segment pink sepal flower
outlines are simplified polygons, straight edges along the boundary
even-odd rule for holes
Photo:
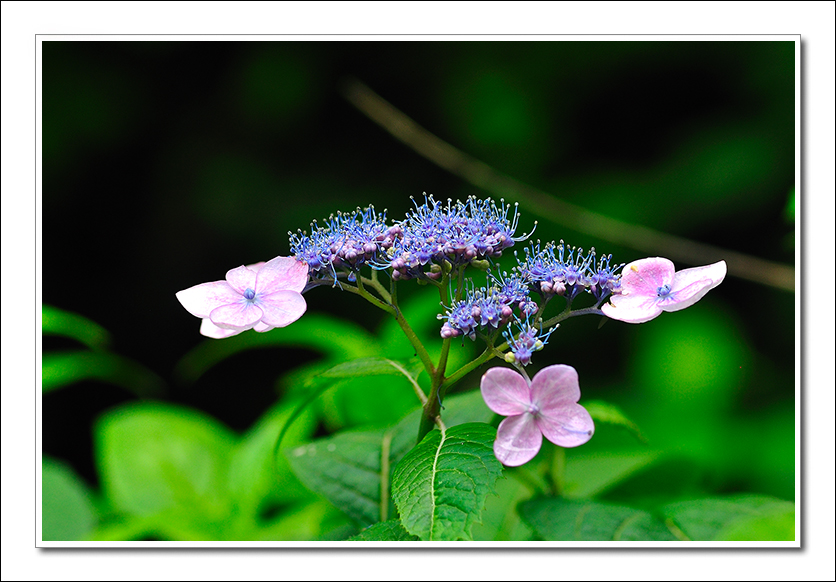
[[[577,371],[568,365],[553,365],[543,369],[536,374],[529,385],[525,377],[512,369],[498,367],[488,370],[483,376],[481,382],[481,392],[488,407],[494,412],[508,417],[499,424],[494,449],[496,458],[506,466],[520,466],[531,460],[540,450],[543,436],[553,443],[563,447],[575,447],[585,443],[593,436],[594,424],[591,417],[584,407],[578,404],[580,393]]]
[[[611,297],[608,303],[601,307],[604,314],[610,318],[630,323],[642,323],[653,319],[664,311],[671,312],[681,310],[697,302],[712,289],[721,283],[726,275],[727,269],[725,260],[709,265],[676,271],[672,262],[666,258],[656,257],[634,261],[623,268],[620,283],[622,292]]]
[[[218,339],[232,336],[249,329],[261,332],[268,331],[276,327],[284,327],[297,320],[306,310],[306,303],[301,293],[308,281],[308,265],[289,257],[276,257],[270,261],[235,268],[227,272],[226,280],[201,284],[178,292],[176,296],[181,303],[191,314],[202,318],[200,333],[205,336]]]

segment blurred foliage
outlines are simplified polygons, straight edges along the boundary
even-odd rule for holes
[[[365,530],[333,495],[296,470],[291,450],[359,435],[382,435],[406,421],[416,431],[416,396],[408,378],[386,375],[328,378],[327,370],[359,357],[408,361],[415,353],[396,325],[353,295],[326,288],[307,292],[308,313],[291,327],[216,341],[198,338],[198,321],[183,311],[173,293],[197,283],[221,279],[229,268],[288,253],[287,234],[340,210],[373,204],[397,220],[425,190],[440,199],[482,194],[403,147],[340,98],[337,88],[346,76],[357,77],[429,130],[503,172],[604,215],[780,262],[795,263],[795,63],[793,42],[48,42],[43,43],[43,539],[273,539],[405,539],[405,534],[386,520]],[[730,278],[693,308],[638,326],[580,318],[564,322],[533,366],[567,363],[578,369],[584,398],[596,412],[596,437],[579,449],[566,450],[564,501],[544,496],[548,488],[534,473],[550,463],[548,444],[527,469],[506,470],[473,530],[474,539],[527,540],[562,534],[549,530],[548,514],[598,516],[578,531],[625,540],[640,530],[679,539],[793,539],[795,492],[795,308],[792,294]],[[427,288],[400,286],[404,314],[433,357],[439,356],[439,298]],[[611,253],[618,263],[640,258],[625,248],[606,248],[580,230],[558,230],[546,219],[534,235]],[[275,458],[275,437],[315,385],[324,391],[292,424]],[[475,343],[453,342],[450,370],[474,357]],[[479,370],[454,388],[477,401]],[[523,205],[520,229],[529,232],[535,220]],[[126,389],[111,399],[100,385]],[[515,264],[510,253],[500,263],[505,271]],[[452,396],[443,414],[457,415]]]
[[[43,458],[41,483],[42,491],[42,539],[51,541],[82,540],[94,530],[99,519],[88,488],[74,471],[65,464],[48,458]]]
[[[520,513],[542,540],[605,541],[743,541],[760,540],[795,541],[795,513],[792,503],[766,497],[740,496],[741,497],[699,499],[665,506],[653,512],[615,505],[550,498],[533,499],[522,504]]]
[[[68,338],[83,344],[92,349],[83,351],[57,351],[44,354],[42,361],[42,391],[48,392],[82,380],[95,379],[120,387],[141,397],[158,396],[165,392],[165,383],[161,378],[144,366],[130,359],[105,351],[111,340],[108,332],[97,324],[84,317],[48,306],[43,306],[42,314],[42,334],[46,336],[53,335]]]

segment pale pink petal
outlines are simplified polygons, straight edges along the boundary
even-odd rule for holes
[[[229,270],[226,275],[226,280],[231,287],[243,295],[247,288],[256,290],[256,271],[250,269],[242,265],[242,266]]]
[[[244,300],[240,300],[217,308],[210,313],[210,320],[216,325],[225,329],[244,330],[252,328],[254,324],[260,320],[263,314],[261,308],[248,301]]]
[[[266,332],[271,330],[274,329],[274,326],[269,325],[263,322],[264,321],[259,321],[254,325],[253,329],[257,332]]]
[[[293,291],[277,291],[277,292],[259,297],[258,305],[264,313],[261,318],[263,323],[273,327],[284,327],[298,320],[306,311],[306,302],[304,298],[300,293]]]
[[[221,306],[239,301],[242,297],[225,281],[217,281],[197,285],[176,293],[177,298],[187,311],[197,317],[206,318],[215,309]]]
[[[247,268],[257,273],[265,263],[266,262],[262,261],[257,263],[246,265]]]
[[[676,272],[671,288],[672,301],[660,301],[661,308],[665,311],[678,311],[696,303],[712,289],[720,284],[726,275],[727,269],[725,261],[720,261],[711,265],[686,269]]]
[[[569,404],[557,410],[549,409],[545,415],[542,411],[535,416],[535,422],[538,429],[551,442],[563,447],[576,447],[589,441],[594,432],[594,424],[591,417],[584,407],[578,404]]]
[[[675,266],[670,260],[660,257],[654,257],[637,260],[623,267],[621,279],[621,295],[639,295],[656,298],[659,288],[666,284],[671,284],[675,275]]]
[[[204,318],[201,323],[200,329],[200,333],[205,336],[215,339],[221,339],[233,336],[241,333],[241,330],[225,329],[219,327],[212,323],[209,318]]]
[[[602,312],[609,318],[630,323],[642,323],[653,319],[662,313],[663,309],[658,304],[658,298],[654,291],[654,297],[649,297],[642,295],[613,295],[608,302],[601,307]]]
[[[528,411],[531,402],[530,391],[526,381],[518,372],[508,368],[494,367],[485,372],[481,380],[481,391],[486,404],[493,412],[506,416],[518,415]]]
[[[308,281],[308,268],[306,264],[291,257],[280,257],[273,259],[264,264],[258,272],[257,285],[254,289],[260,294],[268,294],[283,290],[301,292],[305,287]]]
[[[540,413],[549,414],[553,411],[557,411],[568,405],[576,403],[580,398],[580,391],[577,371],[572,367],[567,365],[552,365],[541,370],[532,378],[531,391],[531,401],[539,409]]]
[[[526,413],[520,415],[508,417],[500,423],[494,445],[495,457],[506,466],[520,466],[531,460],[540,450],[542,442],[542,434],[535,422],[532,414]]]

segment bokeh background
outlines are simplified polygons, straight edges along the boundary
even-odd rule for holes
[[[573,204],[625,221],[788,265],[794,265],[795,101],[795,45],[791,42],[331,42],[43,42],[43,304],[85,316],[110,332],[111,351],[143,368],[135,373],[155,386],[146,392],[107,378],[85,378],[43,395],[43,454],[68,466],[94,491],[100,486],[94,453],[94,422],[112,408],[146,397],[198,409],[241,433],[282,396],[275,379],[319,357],[314,350],[287,346],[245,351],[228,358],[190,384],[177,375],[178,361],[205,341],[198,333],[199,322],[177,303],[175,291],[220,278],[231,267],[289,254],[288,231],[308,228],[313,219],[371,204],[398,219],[425,192],[441,199],[488,195],[400,144],[346,101],[340,87],[357,78],[434,134],[506,174]],[[617,403],[655,446],[681,455],[609,490],[607,500],[632,500],[664,490],[682,494],[751,492],[795,499],[795,319],[794,293],[730,276],[695,307],[639,326],[581,318],[566,321],[534,364],[567,363],[579,370],[584,397]],[[520,201],[521,232],[539,221],[535,238],[597,248],[624,263],[648,255],[551,222]],[[327,288],[306,293],[310,313],[337,315],[376,334],[384,315],[356,297]],[[630,435],[601,432],[587,447],[616,448]],[[44,336],[44,354],[78,348],[71,339]],[[479,374],[474,373],[461,389],[475,388]],[[323,421],[316,432],[325,435],[333,426]],[[423,290],[402,285],[407,296]]]

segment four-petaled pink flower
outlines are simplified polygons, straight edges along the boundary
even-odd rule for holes
[[[301,293],[308,281],[308,268],[306,264],[290,257],[277,257],[267,262],[238,267],[227,272],[226,280],[200,284],[178,292],[176,296],[183,306],[193,315],[203,319],[199,333],[212,338],[226,338],[250,329],[260,332],[268,331],[276,327],[284,327],[300,318],[306,310],[306,303]]]
[[[508,417],[502,421],[498,427],[494,450],[496,458],[507,466],[520,466],[531,460],[540,450],[543,436],[553,443],[563,447],[574,447],[587,443],[594,431],[594,425],[591,417],[584,407],[578,404],[580,393],[577,371],[568,365],[553,365],[543,369],[536,374],[530,384],[522,375],[512,369],[497,367],[488,370],[483,376],[481,382],[481,392],[488,407],[495,412]]]
[[[691,268],[675,272],[674,264],[668,259],[657,257],[638,260],[625,266],[622,271],[620,293],[612,296],[609,303],[601,307],[603,313],[610,318],[630,323],[642,323],[655,318],[664,311],[671,312],[680,310],[694,304],[724,279],[727,270],[725,260],[706,266]]]

